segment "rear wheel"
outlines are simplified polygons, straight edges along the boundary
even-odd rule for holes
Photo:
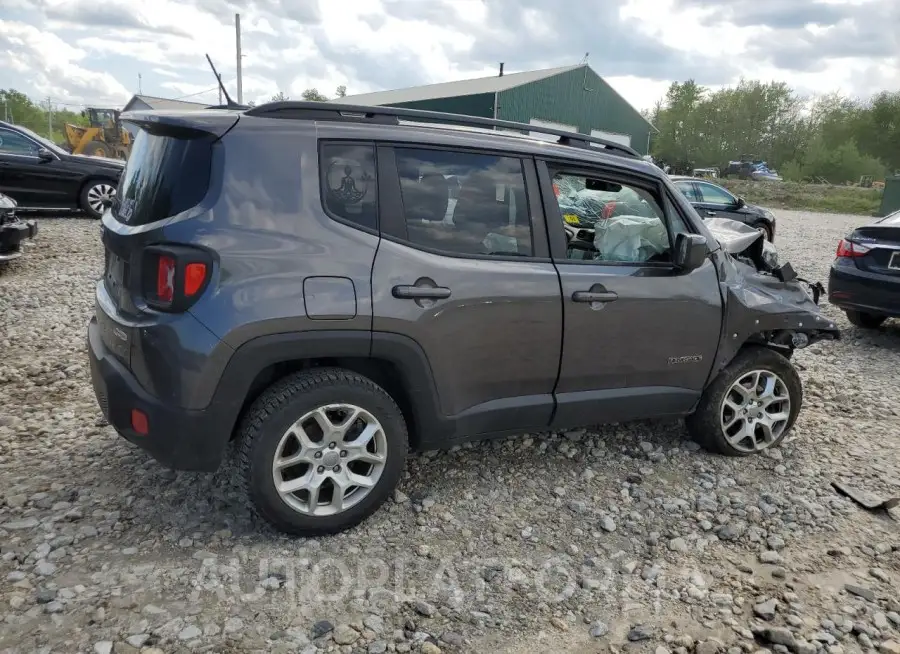
[[[885,322],[886,316],[853,310],[846,310],[845,312],[849,321],[854,325],[862,328],[873,329],[877,328]]]
[[[384,390],[366,377],[340,368],[319,368],[292,375],[272,386],[256,400],[242,422],[239,460],[241,482],[253,510],[277,529],[293,535],[316,536],[335,533],[354,526],[375,512],[396,486],[404,465],[407,448],[407,428],[400,409]]]
[[[729,456],[744,456],[766,450],[779,444],[794,424],[802,403],[802,385],[798,374],[789,361],[778,353],[764,347],[752,347],[744,350],[725,368],[705,391],[696,410],[687,420],[687,426],[693,438],[707,450]]]
[[[80,205],[83,211],[93,218],[100,218],[107,209],[111,206],[116,194],[116,188],[114,184],[107,180],[92,180],[87,183],[82,190],[80,200]]]

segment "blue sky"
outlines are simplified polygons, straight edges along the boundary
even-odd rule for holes
[[[238,0],[102,0],[0,0],[0,88],[12,88],[59,104],[121,106],[138,90],[138,75],[145,94],[216,103],[215,82],[203,56],[209,52],[233,94],[235,86],[234,12],[242,13],[244,100],[264,101],[280,91],[293,98],[311,86],[330,96],[340,84],[351,94],[495,74],[500,60],[509,72],[577,63],[589,52],[589,64],[640,110],[652,106],[671,81],[691,78],[712,87],[736,82],[741,77],[785,81],[804,93],[839,91],[864,97],[883,89],[900,90],[900,0],[566,0]]]

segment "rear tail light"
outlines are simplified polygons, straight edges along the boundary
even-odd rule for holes
[[[837,248],[836,255],[837,258],[852,258],[865,256],[869,252],[870,248],[866,246],[854,242],[847,239],[842,239],[839,243]]]
[[[176,246],[154,245],[145,249],[142,270],[142,286],[143,296],[148,306],[154,309],[170,312],[181,312],[189,308],[201,295],[208,283],[212,268],[212,259],[206,251],[187,246]]]
[[[193,297],[200,291],[206,281],[207,273],[207,267],[205,263],[201,262],[196,262],[192,263],[188,263],[185,268],[184,293],[186,297]]]

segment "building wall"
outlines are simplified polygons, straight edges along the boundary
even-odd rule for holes
[[[631,147],[643,154],[648,154],[648,141],[651,128],[641,115],[613,90],[604,80],[587,66],[500,92],[499,96],[498,119],[527,123],[533,118],[565,124],[577,125],[581,133],[590,134],[592,129],[631,135]]]
[[[413,109],[445,112],[478,117],[493,118],[494,104],[494,93],[489,93],[423,100],[389,105],[399,107]]]

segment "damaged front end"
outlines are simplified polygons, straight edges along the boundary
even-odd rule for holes
[[[812,283],[798,277],[789,263],[780,263],[775,249],[760,232],[745,224],[734,220],[716,218],[704,220],[705,225],[721,245],[717,258],[718,272],[723,298],[723,340],[718,351],[714,375],[727,365],[745,344],[756,343],[770,347],[790,358],[794,351],[821,340],[835,340],[841,337],[836,324],[822,315],[818,303],[824,289],[820,283]]]
[[[24,221],[16,217],[17,202],[0,192],[0,263],[12,260],[21,256],[23,242],[27,239],[31,239],[37,234],[37,225],[34,220]]]

